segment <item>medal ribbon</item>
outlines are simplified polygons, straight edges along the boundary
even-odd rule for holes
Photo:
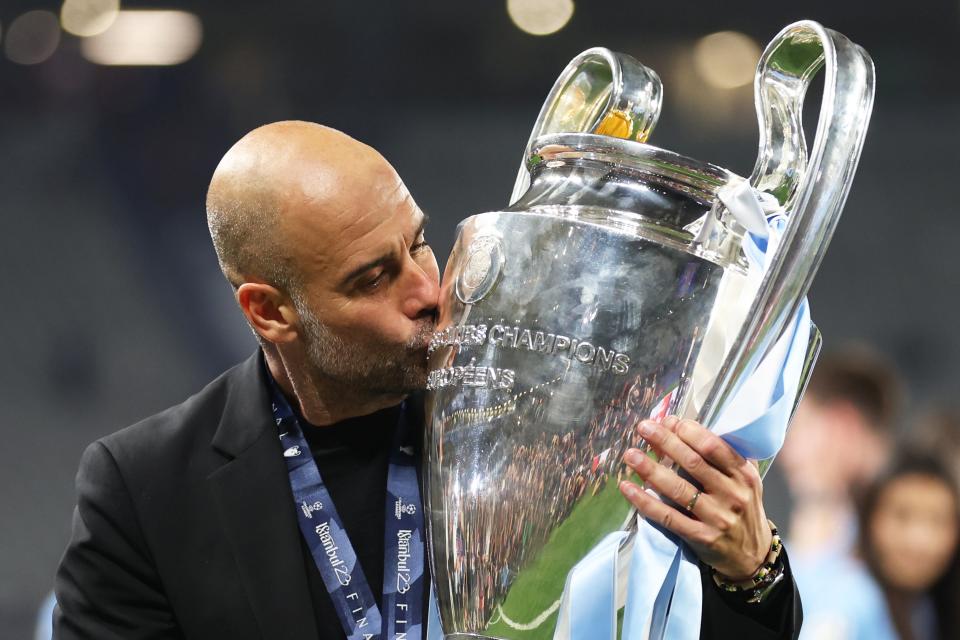
[[[384,555],[383,617],[357,558],[356,553],[319,471],[297,417],[271,378],[272,411],[277,425],[301,531],[333,603],[348,640],[419,640],[422,636],[422,612],[424,577],[424,525],[414,449],[406,443],[408,427],[403,405],[390,455],[387,485]]]

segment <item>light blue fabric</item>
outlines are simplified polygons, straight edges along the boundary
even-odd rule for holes
[[[52,637],[52,617],[56,602],[55,594],[51,591],[46,597],[38,610],[34,635],[34,640],[50,640]]]
[[[678,638],[699,638],[703,597],[700,572],[697,559],[693,551],[684,543],[680,548],[682,556],[678,556],[678,574],[665,631],[662,637],[671,639]],[[695,616],[688,613],[694,611],[699,613]]]
[[[672,599],[674,594],[671,588],[661,588],[654,602],[648,637],[661,637],[665,634],[668,623],[668,615],[672,604]],[[676,585],[680,568],[682,560],[682,554],[675,554],[671,563],[665,580],[663,585]]]
[[[774,386],[772,397],[768,401],[768,409],[761,416],[737,429],[723,435],[724,439],[743,456],[750,459],[761,460],[771,458],[777,454],[783,443],[793,407],[796,399],[799,382],[805,362],[811,327],[808,305],[804,300],[792,324],[784,336],[791,344],[789,352]],[[731,403],[744,402],[756,402],[756,399],[735,395]]]
[[[430,591],[427,624],[427,640],[444,640],[443,630],[441,626],[436,596],[433,584],[431,580]]]
[[[622,638],[645,638],[648,626],[653,626],[652,621],[655,609],[665,621],[666,608],[672,593],[662,588],[664,584],[674,584],[671,580],[671,570],[680,562],[676,556],[677,545],[671,534],[656,526],[639,526],[634,543],[631,557]]]
[[[617,628],[616,595],[617,563],[620,545],[627,534],[621,531],[610,534],[587,555],[569,574],[565,590],[565,596],[569,595],[569,601],[566,605],[566,611],[572,611],[571,603],[575,603],[577,610],[583,612],[569,617],[570,638],[591,638],[597,640],[615,640]]]
[[[814,558],[797,556],[792,563],[792,571],[802,598],[804,621],[799,640],[897,640],[895,629],[890,619],[885,600],[880,589],[863,565],[844,551],[821,554]]]

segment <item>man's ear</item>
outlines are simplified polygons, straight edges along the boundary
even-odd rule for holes
[[[274,344],[293,342],[298,336],[297,328],[300,320],[289,296],[271,285],[258,282],[246,282],[236,289],[236,298],[248,322],[263,339]]]

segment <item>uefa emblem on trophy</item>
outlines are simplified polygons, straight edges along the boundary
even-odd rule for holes
[[[843,36],[811,21],[787,26],[764,50],[754,81],[760,126],[760,155],[750,178],[645,143],[658,119],[662,93],[658,75],[627,56],[596,48],[582,53],[567,66],[549,94],[529,140],[512,203],[502,211],[473,215],[462,222],[442,281],[438,331],[430,344],[424,481],[431,569],[446,638],[551,639],[567,574],[606,534],[629,527],[634,513],[616,487],[628,471],[621,459],[627,448],[643,446],[635,427],[640,420],[669,413],[691,416],[709,427],[743,377],[753,371],[795,314],[820,263],[843,206],[858,161],[872,105],[873,67],[866,53]],[[718,194],[726,187],[747,183],[786,210],[788,224],[761,281],[751,285],[743,245],[752,223],[727,208]],[[805,90],[821,67],[826,80],[817,133],[808,155],[800,119]],[[705,347],[721,329],[731,336],[719,357],[707,361]]]

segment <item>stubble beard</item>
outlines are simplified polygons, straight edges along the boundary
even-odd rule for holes
[[[426,348],[433,333],[434,322],[425,318],[413,337],[404,344],[396,344],[360,339],[353,341],[348,341],[330,331],[310,309],[304,306],[298,310],[305,334],[307,358],[313,373],[321,379],[331,380],[352,391],[377,395],[409,394],[425,388],[427,379]]]

